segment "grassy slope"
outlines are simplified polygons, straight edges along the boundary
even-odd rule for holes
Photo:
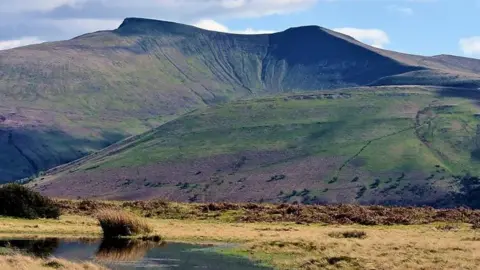
[[[103,196],[109,198],[149,198],[159,196],[180,200],[288,201],[299,200],[306,202],[363,202],[409,204],[434,203],[448,192],[456,190],[456,185],[450,182],[454,176],[468,172],[474,175],[479,173],[478,151],[480,147],[477,128],[479,123],[475,92],[469,90],[410,87],[381,87],[340,90],[279,96],[238,101],[194,112],[164,125],[132,142],[52,172],[42,181],[36,183],[38,189],[55,196]]]

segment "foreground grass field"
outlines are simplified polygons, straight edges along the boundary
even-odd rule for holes
[[[245,256],[265,264],[274,266],[279,269],[477,269],[480,262],[480,236],[466,224],[439,224],[400,226],[321,225],[301,225],[289,223],[232,223],[209,221],[175,220],[149,219],[150,223],[155,227],[154,233],[158,233],[170,241],[205,242],[228,242],[241,243],[236,248],[221,251],[225,253]],[[59,221],[30,221],[0,218],[0,238],[22,237],[100,237],[101,231],[96,220],[80,216],[63,216]],[[352,231],[362,231],[367,235],[363,238],[342,238]]]
[[[213,211],[210,217],[196,218],[192,217],[188,218],[173,217],[169,219],[154,217],[147,219],[153,228],[153,233],[159,234],[168,241],[203,242],[224,242],[239,243],[235,247],[221,250],[223,253],[248,257],[262,264],[273,266],[277,269],[477,269],[480,262],[480,232],[476,232],[471,224],[451,220],[417,225],[364,225],[352,224],[346,225],[321,222],[316,223],[304,222],[282,222],[278,221],[266,222],[252,222],[230,221],[226,218],[233,210],[223,212]],[[38,220],[34,221],[5,218],[0,218],[0,238],[33,237],[64,237],[69,238],[92,237],[101,237],[101,230],[99,224],[93,217],[78,212],[61,216],[60,220]],[[440,216],[452,216],[463,212],[448,211],[436,213]],[[476,213],[464,211],[464,216],[474,217]],[[176,205],[188,209],[192,205]],[[417,210],[417,214],[428,210]],[[137,213],[138,209],[129,208]],[[117,202],[110,205],[121,205]],[[383,213],[389,213],[384,208]]]

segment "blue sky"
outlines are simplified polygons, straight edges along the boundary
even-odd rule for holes
[[[450,54],[480,58],[480,0],[134,0],[15,0],[0,0],[0,49],[53,40],[67,39],[88,32],[99,30],[116,28],[125,17],[142,17],[175,21],[194,25],[213,30],[242,33],[258,33],[280,31],[293,26],[310,25],[318,25],[346,33],[368,44],[387,49],[423,55]]]

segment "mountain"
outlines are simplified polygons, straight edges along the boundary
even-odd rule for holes
[[[66,41],[45,43],[0,52],[0,180],[9,181],[30,176],[95,152],[122,139],[162,126],[183,115],[233,101],[287,93],[365,86],[400,85],[431,85],[477,89],[480,85],[480,61],[452,56],[427,57],[410,55],[378,49],[361,43],[350,37],[316,26],[299,27],[268,35],[242,35],[214,32],[176,23],[128,17],[117,30],[91,33]]]

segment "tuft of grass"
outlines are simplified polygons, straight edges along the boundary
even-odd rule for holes
[[[351,238],[364,239],[367,237],[367,233],[363,231],[346,231],[342,232],[333,232],[329,234],[330,237],[337,238]]]
[[[143,235],[151,233],[153,230],[150,224],[145,220],[137,216],[132,213],[124,211],[102,210],[97,214],[97,218],[103,231],[104,238],[112,238],[127,237],[139,235]]]
[[[49,261],[43,264],[43,266],[56,269],[59,269],[64,267],[64,265],[58,261],[52,260],[50,261]]]
[[[443,224],[445,225],[440,225],[436,227],[437,230],[446,231],[458,231],[460,229],[459,225],[455,224]]]

